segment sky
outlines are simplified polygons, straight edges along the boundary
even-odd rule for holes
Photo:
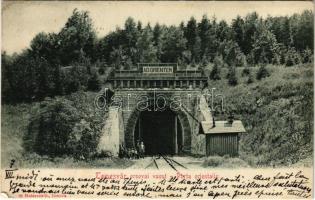
[[[86,2],[82,1],[77,2],[71,1],[64,2],[60,1],[54,1],[50,2],[44,1],[27,1],[23,2],[2,2],[2,51],[6,51],[9,54],[16,52],[18,53],[29,46],[31,40],[40,32],[59,32],[71,15],[73,10],[76,8],[89,11],[99,38],[114,30],[118,27],[122,27],[127,17],[132,16],[136,21],[140,20],[145,26],[148,22],[153,26],[156,22],[167,25],[177,25],[182,21],[187,22],[192,15],[199,21],[205,13],[210,19],[213,15],[219,20],[225,19],[229,24],[237,15],[244,16],[249,13],[255,11],[262,17],[291,15],[294,13],[301,13],[304,9],[309,9],[313,10],[313,3],[310,1],[300,1],[296,2],[292,1],[265,1],[249,2],[225,1],[221,2],[215,1],[181,1],[175,2],[159,1],[153,2],[143,1],[139,2],[135,1],[130,1],[94,2],[90,1]]]

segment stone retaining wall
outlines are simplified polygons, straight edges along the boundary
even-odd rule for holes
[[[180,101],[183,106],[179,109],[174,111],[177,115],[180,122],[182,126],[184,142],[183,147],[183,151],[188,154],[205,154],[205,139],[204,135],[199,135],[199,124],[196,120],[201,119],[200,115],[199,106],[199,99],[201,95],[201,90],[175,89],[146,89],[122,89],[116,91],[114,96],[116,103],[121,105],[123,131],[120,129],[119,138],[120,144],[124,143],[127,148],[131,148],[134,147],[134,131],[140,112],[137,108],[140,100],[145,100],[144,96],[148,97],[151,103],[160,98],[160,100],[164,97],[166,101],[166,106],[170,107],[175,105],[174,99],[176,96],[177,106]],[[155,107],[158,109],[158,106]]]

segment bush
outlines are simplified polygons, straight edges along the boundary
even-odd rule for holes
[[[256,75],[256,79],[259,80],[260,80],[269,76],[270,76],[270,74],[268,70],[266,69],[265,65],[261,65],[261,66],[258,70]]]
[[[236,58],[235,63],[235,65],[239,67],[246,66],[247,64],[246,57],[243,53],[239,53]]]
[[[298,64],[302,63],[301,62],[301,57],[299,53],[293,48],[291,48],[287,51],[286,56],[286,60],[285,65],[288,66],[292,66]]]
[[[100,75],[104,75],[105,71],[104,68],[100,68],[99,67],[98,72]]]
[[[245,167],[249,167],[249,165],[243,160],[239,158],[231,158],[227,155],[222,157],[218,156],[210,156],[206,158],[203,164],[206,167],[213,167],[228,168]]]
[[[231,66],[231,65],[240,66],[244,66],[247,64],[246,61],[246,57],[242,51],[241,50],[237,42],[230,40],[225,40],[220,43],[218,51],[223,57],[224,62]]]
[[[95,73],[89,78],[88,83],[88,89],[92,91],[99,91],[101,88],[101,84],[97,73]]]
[[[248,76],[250,73],[250,69],[247,67],[245,67],[242,72],[242,76],[245,77],[243,76]]]
[[[240,168],[249,167],[248,163],[247,163],[243,160],[239,158],[227,158],[229,159],[225,159],[223,163],[219,166],[221,167],[224,168],[234,168],[238,167]]]
[[[238,80],[237,80],[235,67],[230,67],[229,71],[227,75],[229,85],[234,86],[238,84]]]
[[[42,108],[40,113],[35,117],[31,124],[29,131],[36,131],[37,138],[36,136],[34,147],[34,151],[41,155],[46,155],[54,157],[59,156],[66,154],[71,154],[71,152],[74,152],[75,146],[75,138],[72,132],[72,129],[75,124],[79,122],[80,117],[76,109],[72,106],[70,101],[62,100],[64,101],[44,102],[41,106]],[[28,134],[32,134],[31,132]]]
[[[247,84],[250,84],[254,82],[253,77],[251,73],[249,73],[247,81]]]
[[[223,162],[224,161],[223,157],[217,156],[210,156],[212,157],[207,157],[205,161],[204,160],[204,164],[205,166],[216,167],[220,166]]]
[[[76,92],[66,98],[49,99],[41,103],[39,110],[39,112],[34,113],[28,128],[28,132],[24,139],[26,148],[30,152],[34,152],[40,155],[46,155],[50,157],[55,157],[67,155],[71,155],[75,158],[82,159],[92,158],[96,152],[96,150],[104,120],[104,110],[96,110],[97,108],[92,108],[94,96],[83,92]]]
[[[209,61],[206,56],[203,56],[202,60],[201,61],[201,67],[204,68],[209,64]]]
[[[302,62],[305,63],[311,63],[313,60],[313,55],[312,51],[308,48],[304,50],[302,54]]]
[[[209,78],[212,80],[220,80],[221,79],[220,74],[220,68],[216,65],[214,65],[210,73]]]
[[[62,79],[64,90],[66,94],[71,94],[69,93],[75,92],[81,89],[85,89],[87,86],[89,76],[88,75],[88,71],[86,67],[78,65],[73,66],[67,67],[62,69],[63,73],[62,74]]]

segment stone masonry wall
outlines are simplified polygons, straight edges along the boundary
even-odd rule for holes
[[[183,107],[175,112],[181,122],[184,136],[184,140],[183,149],[187,154],[205,154],[205,139],[204,135],[199,135],[199,123],[195,120],[200,118],[200,111],[198,111],[199,97],[200,99],[201,91],[199,90],[177,89],[122,89],[116,91],[114,97],[114,101],[117,106],[117,104],[121,105],[122,117],[123,124],[124,130],[120,132],[120,143],[124,142],[125,146],[128,148],[134,147],[134,138],[133,134],[136,124],[140,112],[136,109],[138,104],[140,100],[145,100],[144,96],[157,100],[163,96],[166,100],[166,105],[170,106],[172,100],[176,97],[177,104],[179,102],[179,98]]]

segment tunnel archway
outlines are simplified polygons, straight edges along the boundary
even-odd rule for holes
[[[134,142],[136,145],[140,142],[143,142],[145,147],[145,155],[173,155],[178,154],[182,152],[183,144],[183,135],[182,126],[178,118],[177,114],[170,109],[165,109],[167,110],[154,112],[150,111],[146,111],[140,112],[138,118],[134,132]]]
[[[155,129],[160,129],[161,133],[158,131],[152,131],[156,135],[163,134],[161,128],[161,124],[174,124],[174,126],[165,126],[175,130],[175,123],[177,123],[177,134],[175,138],[174,131],[169,131],[173,137],[165,146],[173,145],[165,150],[158,150],[157,148],[161,149],[162,146],[156,145],[152,147],[150,142],[145,145],[147,150],[146,155],[158,155],[156,154],[169,155],[190,153],[191,147],[191,126],[187,115],[184,110],[181,109],[174,111],[168,108],[163,111],[139,111],[138,109],[134,109],[131,113],[126,124],[125,129],[125,144],[126,148],[136,148],[137,144],[137,140],[141,139],[141,135],[144,136],[148,128],[144,128],[147,127],[158,127]],[[157,121],[165,115],[169,116],[165,119],[169,119],[173,118],[173,120],[164,120],[159,123],[149,125],[152,121]],[[143,140],[149,141],[148,137],[153,135],[148,133]],[[166,139],[172,136],[161,135],[165,139]],[[141,124],[145,123],[149,126],[141,127]],[[160,137],[154,137],[151,141],[155,141]],[[149,120],[141,121],[147,118],[149,115]],[[159,144],[164,139],[160,139],[158,143]],[[140,119],[140,128],[139,125],[139,118]],[[153,129],[150,128],[150,132]],[[140,129],[140,135],[139,132],[139,127]],[[141,130],[143,131],[141,134]]]

